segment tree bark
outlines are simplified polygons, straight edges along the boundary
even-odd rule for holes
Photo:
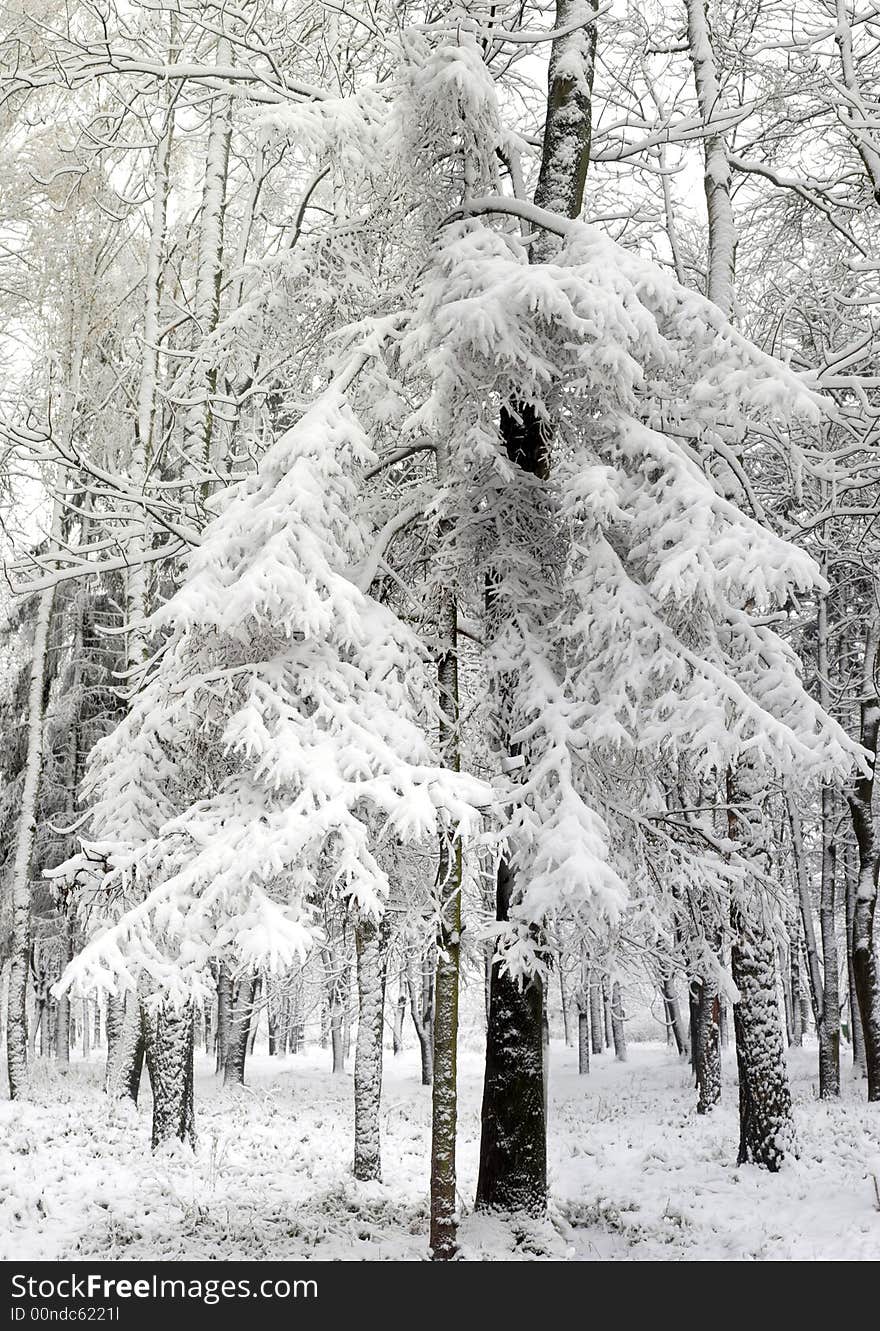
[[[16,830],[11,890],[12,922],[7,1027],[7,1066],[10,1096],[13,1100],[25,1094],[27,1085],[27,1040],[26,1003],[31,951],[31,877],[44,751],[45,710],[48,685],[48,647],[55,591],[53,586],[39,594],[29,677],[27,743],[21,804]]]
[[[355,1128],[354,1133],[354,1176],[360,1180],[381,1180],[380,1113],[383,1064],[383,1046],[386,969],[385,955],[386,931],[372,919],[359,918],[355,926],[355,939],[358,999],[358,1019],[354,1071]]]
[[[616,980],[613,985],[611,1002],[612,1034],[616,1060],[622,1062],[627,1060],[627,1052],[625,1022],[625,1014],[622,1003],[621,986]]]
[[[438,929],[433,1012],[432,1129],[430,1189],[430,1244],[433,1260],[450,1260],[457,1250],[456,1193],[456,1142],[458,1097],[457,1054],[459,1007],[462,863],[462,847],[454,829],[443,828],[440,835],[437,884]],[[459,722],[458,635],[457,606],[451,589],[442,589],[438,628],[443,648],[438,661],[438,692],[440,708],[439,749],[444,767],[460,772]],[[443,449],[438,451],[438,478],[445,473]]]
[[[145,1054],[153,1095],[152,1144],[154,1150],[166,1142],[176,1139],[195,1145],[193,1082],[194,1026],[192,1005],[188,1004],[177,1010],[167,1000],[151,1011],[142,1008]]]
[[[590,1047],[589,1014],[585,1008],[578,1011],[578,1071],[581,1076],[590,1073]]]
[[[880,701],[876,681],[878,665],[878,625],[875,617],[867,635],[860,716],[860,742],[872,757],[869,771],[857,775],[849,801],[858,851],[858,873],[853,914],[853,970],[864,1039],[869,1101],[880,1101],[880,981],[874,937],[874,924],[878,887],[878,850],[873,806],[874,780],[880,723]]]
[[[738,1163],[755,1163],[775,1173],[785,1158],[798,1152],[777,993],[774,944],[762,917],[757,885],[752,890],[748,883],[740,887],[731,904],[732,945],[731,970],[740,1000],[733,1006],[739,1080],[740,1141]],[[759,804],[764,794],[763,774],[744,756],[735,774],[728,773],[729,834],[732,841],[737,842],[747,863],[750,858],[766,867],[768,863]]]
[[[254,971],[242,975],[234,987],[233,1011],[224,1066],[224,1085],[238,1084],[244,1084],[245,1067],[251,1023],[254,1015],[254,1007],[258,978]]]
[[[106,1091],[114,1099],[130,1099],[137,1105],[145,1053],[144,1040],[144,1029],[138,992],[130,991],[125,994],[118,1017],[118,1028],[116,1032],[111,1053],[108,1057]]]

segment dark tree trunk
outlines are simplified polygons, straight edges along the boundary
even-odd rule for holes
[[[818,1029],[819,1045],[819,1076],[820,1098],[825,1099],[840,1097],[840,1057],[839,998],[835,900],[836,854],[834,821],[835,805],[833,788],[823,783],[821,794],[822,858],[820,909],[820,925],[823,959],[823,995],[821,1019]]]
[[[867,774],[859,774],[849,799],[858,852],[858,875],[853,913],[852,965],[864,1039],[869,1101],[880,1101],[880,981],[874,937],[874,923],[878,885],[878,852],[873,808],[874,774],[880,724],[880,703],[873,681],[877,652],[876,641],[866,646],[866,660],[871,670],[866,671],[865,688],[861,706],[860,741],[874,759]]]
[[[176,1139],[195,1144],[193,1081],[194,1027],[192,1004],[188,1004],[178,1010],[166,1001],[153,1011],[143,1010],[143,1025],[146,1059],[153,1095],[152,1146],[154,1150],[164,1143]]]
[[[734,908],[732,919],[736,939],[731,952],[731,965],[734,982],[740,993],[740,1001],[733,1006],[739,1080],[740,1128],[739,1163],[755,1163],[775,1172],[786,1157],[797,1153],[791,1098],[785,1065],[782,1035],[777,1001],[773,946],[761,923],[747,923],[740,912]]]
[[[495,962],[492,969],[481,1136],[480,1159],[476,1201],[477,1207],[540,1213],[546,1205],[546,1125],[545,1121],[542,1026],[543,986],[538,975],[521,985]],[[497,877],[497,919],[503,922],[508,919],[512,885],[508,865],[502,860]]]

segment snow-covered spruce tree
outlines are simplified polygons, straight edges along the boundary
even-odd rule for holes
[[[469,204],[471,214],[511,213],[565,236],[554,261],[530,265],[522,236],[473,219],[448,222],[436,246],[406,352],[433,373],[434,391],[410,426],[450,440],[450,478],[439,503],[448,518],[452,555],[491,581],[491,664],[505,713],[498,732],[510,740],[498,763],[512,772],[509,816],[501,828],[511,872],[509,918],[497,930],[498,963],[524,982],[546,964],[534,936],[549,913],[615,917],[630,883],[646,879],[645,862],[665,820],[664,793],[682,774],[714,784],[745,764],[805,779],[848,769],[859,749],[805,692],[793,652],[763,621],[767,610],[822,582],[813,560],[756,523],[722,496],[701,464],[701,435],[710,430],[737,436],[759,418],[816,417],[822,406],[799,379],[734,332],[716,307],[590,228],[511,199],[493,198]],[[671,836],[665,842],[669,868],[684,889],[731,898],[738,922],[766,909],[766,876],[750,848],[731,836],[698,856]],[[500,407],[514,400],[529,404],[539,420],[555,422],[555,456],[544,477],[514,465],[500,427]],[[794,1139],[789,1100],[774,1097],[775,1134],[744,1125],[747,1156],[773,1169]],[[508,1159],[496,1204],[540,1205],[543,1191],[534,1159]],[[739,991],[737,1019],[745,1032],[764,1027],[777,998],[771,969],[761,990],[750,984]],[[743,1044],[780,1085],[786,1081],[781,1049],[755,1036]]]
[[[433,713],[429,677],[420,643],[392,613],[360,589],[370,567],[368,536],[360,521],[354,474],[373,460],[366,438],[339,389],[332,386],[265,454],[258,472],[227,494],[191,558],[182,586],[152,618],[151,628],[168,636],[124,722],[93,750],[84,786],[90,807],[88,840],[67,874],[98,861],[107,868],[92,892],[121,914],[95,935],[68,970],[64,983],[104,988],[130,987],[137,972],[146,977],[145,1010],[159,1033],[176,1021],[191,1041],[190,1007],[209,998],[212,960],[234,963],[238,970],[287,967],[320,937],[315,902],[329,891],[349,900],[363,921],[380,919],[388,884],[375,852],[378,840],[389,834],[406,841],[437,833],[441,816],[467,823],[489,794],[484,785],[440,768],[424,733]],[[168,1087],[176,1102],[157,1107],[154,1142],[170,1134],[189,1136],[191,1088],[184,1079]]]

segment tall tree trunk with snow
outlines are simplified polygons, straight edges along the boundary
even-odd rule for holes
[[[836,804],[834,788],[823,782],[821,793],[821,854],[820,929],[822,941],[823,971],[823,992],[821,1022],[818,1027],[819,1041],[819,1082],[821,1098],[837,1098],[840,1092],[840,1015],[836,921]],[[828,595],[819,596],[817,619],[817,670],[819,685],[819,702],[827,713],[831,708],[828,608]],[[827,561],[822,572],[827,576]]]
[[[458,1094],[457,1067],[461,927],[462,849],[459,839],[444,829],[440,840],[437,883],[438,929],[434,1000],[431,1164],[430,1181],[430,1247],[434,1260],[448,1260],[456,1252],[456,1142]],[[438,682],[440,709],[439,748],[442,762],[453,771],[460,771],[458,649],[457,609],[453,593],[447,588],[442,588],[439,625],[442,650],[438,664]],[[438,457],[438,474],[442,483],[443,471],[442,452]]]
[[[381,1180],[380,1115],[383,1061],[384,1009],[385,1005],[387,929],[372,919],[360,917],[355,924],[355,940],[358,1000],[358,1022],[355,1053],[354,1078],[355,1127],[354,1132],[354,1175],[359,1181]]]
[[[866,1077],[866,1058],[864,1036],[853,961],[853,939],[855,910],[858,886],[858,868],[856,848],[848,839],[844,845],[846,932],[847,977],[853,1063],[854,1072],[858,1075]]]
[[[732,310],[735,248],[735,227],[731,196],[731,173],[724,131],[710,132],[722,109],[720,87],[709,27],[706,0],[687,0],[688,42],[700,116],[704,129],[709,129],[704,138],[704,185],[708,215],[709,249],[707,295],[729,318]]]
[[[733,1007],[739,1081],[740,1140],[738,1162],[755,1163],[775,1172],[787,1157],[798,1153],[777,993],[774,942],[764,919],[758,886],[747,881],[738,886],[731,904],[732,947],[731,972],[740,997]],[[764,793],[764,774],[745,757],[728,779],[729,834],[746,861],[767,865],[760,804]]]
[[[223,265],[223,235],[232,122],[230,97],[221,95],[212,99],[206,151],[199,228],[193,313],[197,338],[203,340],[214,332],[219,320]],[[188,411],[185,427],[187,452],[192,462],[206,474],[221,472],[225,463],[222,442],[218,440],[215,413],[218,373],[215,365],[207,364],[197,389],[201,399]],[[221,36],[217,43],[215,60],[218,67],[229,65],[231,56],[229,40]],[[212,487],[210,480],[203,483],[203,493],[207,494]]]
[[[491,968],[477,1206],[538,1212],[546,1206],[546,1132],[543,1033],[543,983],[538,972],[521,985],[495,961]],[[575,219],[580,214],[589,159],[591,128],[591,99],[596,39],[595,23],[566,31],[573,23],[586,22],[599,6],[592,0],[556,0],[555,27],[566,33],[552,41],[548,74],[548,93],[541,162],[534,200],[537,205]],[[546,480],[549,472],[549,439],[531,404],[515,403],[501,411],[500,429],[509,459],[531,475]],[[506,924],[518,892],[512,860],[504,857],[498,867],[496,881],[496,921]],[[548,261],[558,249],[558,237],[540,231],[532,244],[531,257],[534,262]],[[498,686],[503,708],[504,681]]]
[[[7,1057],[10,1098],[17,1098],[25,1094],[27,1083],[27,1036],[26,1005],[31,949],[31,881],[37,810],[44,756],[44,723],[48,676],[48,654],[54,595],[53,586],[39,594],[32,651],[28,697],[28,734],[21,805],[16,831],[11,891],[12,917],[11,961],[8,994]]]
[[[167,1000],[155,1007],[142,1007],[142,1018],[146,1059],[153,1095],[152,1146],[154,1150],[166,1142],[176,1139],[195,1145],[194,1097],[193,1093],[194,1015],[191,1003],[177,1008]]]
[[[874,934],[880,863],[873,806],[874,784],[880,722],[880,706],[876,678],[880,656],[878,641],[880,625],[875,614],[868,632],[865,647],[861,709],[860,741],[871,756],[869,771],[857,775],[849,800],[858,851],[858,870],[852,926],[852,961],[864,1039],[869,1101],[880,1101],[880,980]]]
[[[160,299],[167,215],[168,167],[172,135],[172,113],[168,109],[164,128],[155,150],[149,244],[146,261],[143,348],[138,389],[136,436],[129,465],[131,489],[135,494],[144,492],[151,460],[158,375],[158,351],[160,328]],[[131,558],[126,570],[127,674],[130,688],[135,692],[142,680],[149,653],[144,628],[148,613],[148,581],[146,557],[150,541],[146,514],[135,515],[137,527],[130,544]],[[127,994],[118,1037],[111,1052],[108,1044],[108,1091],[118,1097],[128,1097],[137,1102],[145,1054],[144,1041],[144,1024],[137,1009],[138,993],[137,988]]]

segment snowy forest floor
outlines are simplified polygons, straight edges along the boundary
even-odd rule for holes
[[[37,1064],[30,1103],[0,1104],[0,1259],[256,1259],[419,1260],[426,1256],[430,1090],[419,1085],[416,1051],[387,1056],[382,1118],[385,1183],[360,1184],[351,1177],[352,1074],[330,1075],[327,1051],[311,1049],[280,1060],[258,1055],[248,1062],[248,1087],[229,1092],[216,1084],[208,1058],[198,1058],[196,1087],[198,1147],[151,1156],[148,1082],[138,1110],[109,1104],[101,1091],[102,1062],[74,1063],[67,1077]],[[791,1063],[802,1157],[776,1176],[735,1164],[737,1140],[735,1062],[726,1061],[724,1106],[706,1119],[696,1116],[689,1072],[663,1045],[633,1045],[626,1065],[601,1055],[588,1078],[576,1075],[575,1051],[554,1044],[551,1051],[550,1175],[553,1201],[547,1220],[518,1223],[471,1214],[478,1148],[482,1063],[477,1051],[462,1050],[459,1170],[463,1212],[461,1255],[472,1260],[868,1260],[880,1258],[880,1220],[873,1171],[880,1169],[880,1105],[865,1105],[863,1084],[846,1077],[842,1102],[827,1106],[816,1099],[814,1050],[794,1050]]]

